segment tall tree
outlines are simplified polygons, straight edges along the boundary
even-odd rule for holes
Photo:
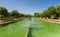
[[[56,12],[58,13],[57,17],[58,15],[60,19],[60,4],[56,6]]]
[[[20,17],[20,13],[16,10],[12,10],[11,12],[11,16],[13,16],[15,18],[19,18]]]
[[[50,11],[51,18],[55,18],[56,18],[57,12],[56,11],[56,7],[52,6],[50,6],[51,7],[48,7],[49,12]],[[52,16],[53,16],[54,17],[52,17]]]
[[[9,14],[7,9],[5,7],[1,7],[0,5],[0,15],[3,15],[4,17],[8,17]]]
[[[35,12],[34,15],[36,17],[40,17],[40,13],[39,12]]]

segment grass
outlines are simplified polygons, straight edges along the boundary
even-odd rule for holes
[[[29,20],[28,19],[24,19],[26,20],[15,22],[16,23],[12,23],[6,26],[2,27],[0,27],[0,37],[25,37],[26,31],[28,28],[25,26],[29,25]]]
[[[32,30],[32,37],[60,37],[60,24],[53,23],[49,22],[36,19],[35,20],[34,28]]]

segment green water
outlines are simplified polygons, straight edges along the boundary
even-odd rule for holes
[[[27,19],[13,23],[6,25],[8,26],[0,27],[0,37],[25,37],[27,29],[29,28],[29,32],[28,34],[30,34],[26,36],[31,37],[60,37],[60,24],[51,23],[49,22],[40,20],[36,18],[33,19],[34,24],[33,22],[33,27],[30,28],[27,26],[30,25],[31,21],[28,19]]]
[[[26,32],[27,28],[28,24],[29,26],[30,21],[28,19],[24,19],[26,20],[15,22],[16,23],[12,23],[6,26],[0,28],[0,37],[25,37]]]
[[[31,36],[34,37],[60,37],[60,24],[51,23],[49,22],[43,21],[36,19],[34,19],[34,21],[35,23],[33,28],[32,29],[31,34],[32,32]]]

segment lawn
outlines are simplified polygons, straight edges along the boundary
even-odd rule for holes
[[[16,22],[14,23],[8,24],[7,26],[1,27],[0,28],[0,37],[25,37],[26,36],[26,32],[28,28],[26,27],[29,25],[30,21],[28,19],[24,19],[26,20]]]
[[[32,29],[31,34],[32,32],[31,36],[34,37],[60,37],[60,24],[53,23],[49,22],[36,19],[34,20],[35,24],[34,22],[34,27]]]

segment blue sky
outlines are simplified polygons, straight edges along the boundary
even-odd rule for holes
[[[50,6],[55,6],[59,4],[60,4],[60,0],[0,0],[0,6],[6,7],[8,10],[9,11],[15,10],[15,9],[22,13],[31,14],[33,14],[35,12],[41,12],[48,8]]]

